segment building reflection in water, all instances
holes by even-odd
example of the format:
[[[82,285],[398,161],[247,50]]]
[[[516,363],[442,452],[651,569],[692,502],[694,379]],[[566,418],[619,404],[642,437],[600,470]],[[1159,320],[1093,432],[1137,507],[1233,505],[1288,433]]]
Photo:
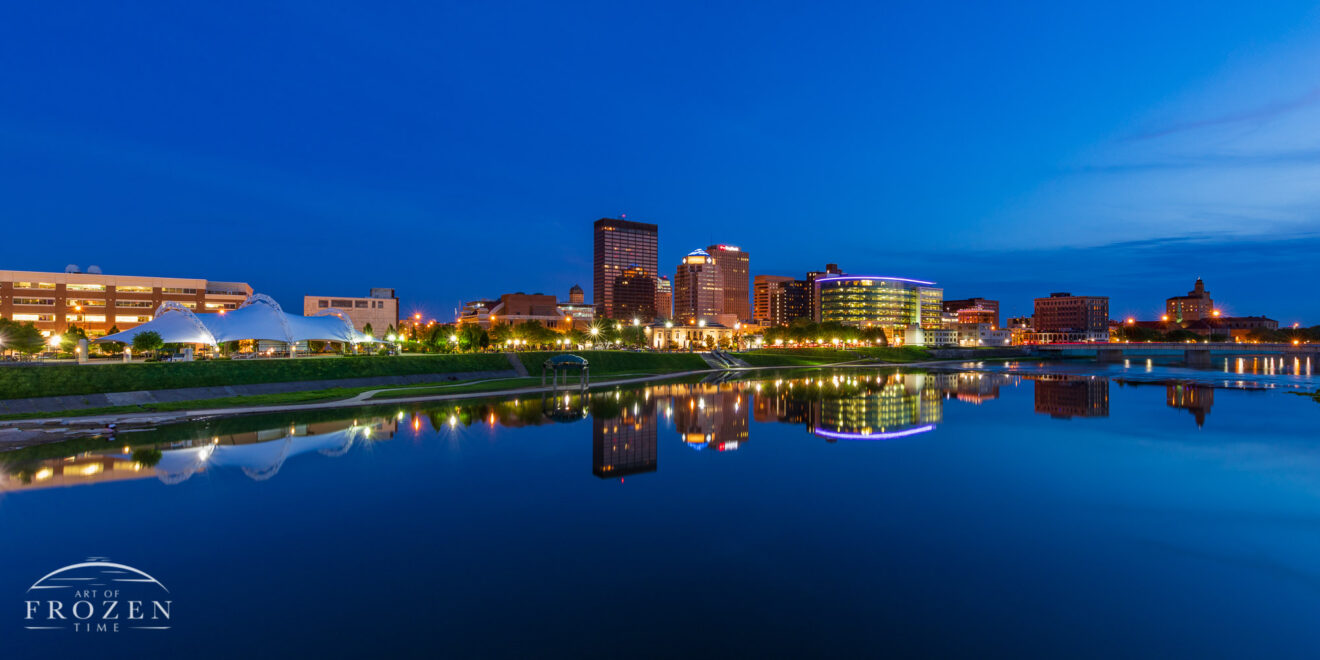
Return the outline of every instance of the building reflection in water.
[[[1188,410],[1194,417],[1198,427],[1202,427],[1214,403],[1214,388],[1208,386],[1185,383],[1167,383],[1166,388],[1166,403],[1169,407]]]
[[[253,480],[266,480],[276,475],[287,460],[300,454],[317,453],[331,457],[344,455],[355,445],[394,437],[399,420],[392,418],[375,418],[366,420],[344,420],[303,424],[209,437],[154,446],[122,447],[81,453],[61,458],[47,459],[7,470],[0,478],[0,490],[17,490],[70,486],[154,477],[167,484],[181,483],[196,474],[216,469],[238,469]]]
[[[745,444],[749,437],[749,415],[752,404],[744,383],[737,386],[704,384],[682,387],[673,387],[672,403],[674,424],[679,436],[688,447],[699,450],[709,447],[718,451],[733,451]]]
[[[1061,419],[1076,417],[1107,417],[1109,413],[1109,381],[1104,378],[1055,374],[1041,374],[1026,376],[1035,382],[1035,412]]]
[[[865,386],[855,393],[821,397],[813,402],[811,418],[808,423],[808,432],[832,442],[842,439],[853,440],[889,439],[931,431],[942,418],[942,408],[945,394],[936,375],[927,382],[928,374],[914,373],[883,377],[883,381],[876,390]],[[843,384],[856,387],[858,383],[854,377]]]
[[[649,390],[642,398],[623,405],[619,414],[611,418],[600,416],[592,416],[593,457],[591,470],[596,477],[611,478],[656,471],[658,463],[658,424],[655,399],[649,395]]]
[[[413,437],[422,437],[424,422],[444,436],[472,426],[513,428],[590,420],[592,473],[603,480],[657,471],[662,421],[672,422],[676,436],[687,448],[729,451],[747,446],[751,422],[801,424],[807,432],[826,441],[891,439],[930,432],[943,421],[946,400],[979,404],[999,398],[1000,388],[1034,380],[1034,411],[1059,418],[1106,417],[1109,413],[1109,381],[1105,378],[1057,374],[1009,374],[990,372],[913,372],[819,371],[800,377],[689,384],[662,384],[638,390],[601,391],[536,399],[451,403],[397,413],[397,417],[319,422],[149,445],[101,448],[56,459],[12,457],[0,478],[0,488],[18,490],[154,477],[167,484],[185,482],[195,474],[220,469],[237,469],[256,481],[274,477],[289,458],[302,454],[342,455],[358,444],[393,437],[401,423]],[[1166,383],[1166,405],[1190,411],[1200,427],[1214,403],[1214,391],[1210,386]]]

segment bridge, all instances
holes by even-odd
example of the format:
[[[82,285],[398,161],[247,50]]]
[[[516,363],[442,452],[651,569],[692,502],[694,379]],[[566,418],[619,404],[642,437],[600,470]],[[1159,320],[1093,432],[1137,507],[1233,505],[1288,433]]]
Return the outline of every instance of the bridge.
[[[1241,357],[1250,356],[1310,360],[1320,359],[1320,344],[1249,343],[1223,342],[1199,343],[1165,343],[1123,343],[1057,344],[1040,345],[1032,347],[1033,354],[1044,357],[1072,357],[1076,358],[1093,357],[1100,362],[1119,362],[1127,358],[1174,357],[1181,356],[1189,367],[1210,367],[1214,357]]]

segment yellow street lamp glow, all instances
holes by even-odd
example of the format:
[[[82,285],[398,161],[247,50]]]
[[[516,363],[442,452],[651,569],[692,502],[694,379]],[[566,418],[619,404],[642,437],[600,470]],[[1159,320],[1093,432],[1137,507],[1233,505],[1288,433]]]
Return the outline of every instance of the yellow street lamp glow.
[[[599,328],[593,326],[590,330],[590,334],[593,336],[597,336],[599,333]]]

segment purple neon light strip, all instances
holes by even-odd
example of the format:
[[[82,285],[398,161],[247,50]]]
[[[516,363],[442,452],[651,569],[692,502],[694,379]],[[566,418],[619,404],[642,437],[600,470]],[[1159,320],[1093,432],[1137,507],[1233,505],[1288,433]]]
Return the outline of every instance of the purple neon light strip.
[[[889,280],[909,282],[920,284],[932,285],[936,282],[918,280],[907,278],[882,276],[864,275],[843,275],[816,279],[817,282],[860,279],[883,280]]]
[[[835,432],[817,428],[811,432],[815,435],[830,438],[846,440],[877,440],[894,439],[927,432],[936,429],[935,425],[931,424],[901,431],[867,434],[843,432]]]

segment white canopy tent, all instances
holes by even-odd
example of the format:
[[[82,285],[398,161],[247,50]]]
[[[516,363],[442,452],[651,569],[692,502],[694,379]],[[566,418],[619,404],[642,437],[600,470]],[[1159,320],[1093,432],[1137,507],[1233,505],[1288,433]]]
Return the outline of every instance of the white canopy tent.
[[[323,341],[353,344],[382,342],[374,337],[357,332],[348,317],[338,310],[331,309],[320,315],[311,317],[287,315],[274,300],[263,294],[253,294],[238,309],[226,312],[198,314],[176,302],[166,302],[158,308],[152,320],[128,330],[96,339],[97,342],[118,342],[131,343],[136,336],[145,332],[156,332],[165,343],[201,344],[217,347],[220,343],[243,340],[263,340],[284,342],[291,345],[302,341]]]

